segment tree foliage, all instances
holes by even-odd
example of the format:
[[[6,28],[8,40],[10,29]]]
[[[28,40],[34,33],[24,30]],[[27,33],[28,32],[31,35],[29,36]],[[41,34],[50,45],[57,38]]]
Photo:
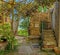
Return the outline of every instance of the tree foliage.
[[[46,6],[50,7],[56,0],[33,0],[33,3],[32,1],[28,2],[26,1],[28,0],[24,0],[17,2],[14,0],[8,2],[1,0],[4,4],[2,5],[2,9],[1,10],[5,12],[6,15],[9,15],[12,11],[12,9],[16,9],[18,12],[17,11],[18,15],[17,13],[18,17],[20,15],[26,16],[31,15],[31,13],[35,11],[38,7],[39,6]]]
[[[10,16],[11,19],[11,28],[13,31],[14,27],[13,27],[15,25],[16,27],[15,28],[17,30],[19,22],[21,16],[27,17],[30,16],[32,12],[35,12],[37,8],[41,5],[42,6],[44,7],[44,6],[49,6],[50,7],[55,2],[55,0],[33,0],[33,2],[31,1],[30,2],[27,2],[27,0],[22,0],[22,1],[16,2],[15,0],[10,0],[8,1],[8,0],[1,0],[1,6],[0,6],[0,14],[2,14],[3,17],[5,15],[7,17],[7,16]],[[16,22],[16,25],[12,23]],[[11,16],[10,15],[11,15]],[[12,18],[11,17],[12,17]]]
[[[46,6],[50,7],[56,0],[35,0],[38,4],[42,6]]]
[[[29,27],[29,17],[28,17],[24,19],[23,20],[20,24],[20,26],[19,24],[20,28],[25,29],[27,30]]]

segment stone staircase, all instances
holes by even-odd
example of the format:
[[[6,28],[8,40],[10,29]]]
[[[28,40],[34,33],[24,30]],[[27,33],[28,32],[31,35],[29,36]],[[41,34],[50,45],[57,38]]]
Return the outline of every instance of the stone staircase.
[[[57,43],[56,45],[55,35],[54,37],[54,32],[52,30],[48,29],[47,30],[43,30],[43,48],[52,49],[55,47],[56,47]]]

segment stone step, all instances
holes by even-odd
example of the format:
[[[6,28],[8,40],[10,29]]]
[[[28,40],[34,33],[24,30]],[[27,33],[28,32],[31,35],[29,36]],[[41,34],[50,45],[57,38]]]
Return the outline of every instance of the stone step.
[[[43,38],[44,36],[43,41],[43,46],[45,46],[46,48],[50,47],[48,48],[56,46],[56,42],[53,31],[51,30],[44,30],[43,33]]]
[[[50,29],[46,30],[43,30],[43,32],[54,32]]]

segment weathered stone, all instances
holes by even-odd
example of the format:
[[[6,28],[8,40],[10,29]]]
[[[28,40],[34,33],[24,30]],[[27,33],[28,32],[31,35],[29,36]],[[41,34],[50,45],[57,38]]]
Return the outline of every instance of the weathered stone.
[[[55,2],[55,33],[58,46],[59,48],[60,46],[60,2]]]

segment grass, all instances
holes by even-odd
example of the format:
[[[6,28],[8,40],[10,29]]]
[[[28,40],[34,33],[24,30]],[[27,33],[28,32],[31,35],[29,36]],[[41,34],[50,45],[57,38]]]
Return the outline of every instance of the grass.
[[[20,29],[19,31],[18,29],[18,35],[24,36],[28,36],[28,31],[24,29],[25,30]]]

